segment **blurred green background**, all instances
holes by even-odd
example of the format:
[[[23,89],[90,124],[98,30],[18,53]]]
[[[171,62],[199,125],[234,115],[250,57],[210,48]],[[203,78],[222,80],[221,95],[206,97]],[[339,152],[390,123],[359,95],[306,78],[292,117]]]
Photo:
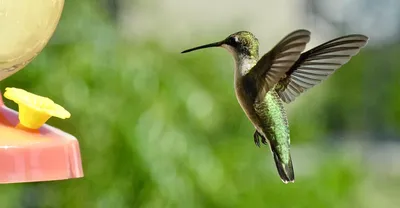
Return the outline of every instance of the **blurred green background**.
[[[166,1],[68,0],[56,32],[44,51],[23,70],[0,83],[1,88],[16,87],[51,98],[71,112],[72,116],[69,120],[51,119],[48,123],[76,136],[80,143],[85,178],[74,180],[6,185],[0,186],[0,207],[140,207],[150,208],[167,207],[327,207],[397,207],[400,203],[400,165],[397,161],[400,155],[400,73],[398,16],[399,3],[390,0],[388,4],[371,1],[308,1],[253,1],[249,3],[225,1]],[[362,33],[371,37],[368,47],[327,80],[307,92],[290,105],[286,105],[291,129],[292,153],[296,177],[295,184],[283,184],[277,175],[269,149],[255,147],[252,136],[254,129],[245,116],[236,100],[233,88],[233,59],[227,52],[221,49],[212,49],[185,55],[179,54],[183,49],[218,40],[238,30],[252,30],[261,42],[261,51],[265,52],[288,33],[299,28],[311,29],[314,46],[337,36],[352,33]],[[6,105],[15,109],[16,105],[6,100]]]

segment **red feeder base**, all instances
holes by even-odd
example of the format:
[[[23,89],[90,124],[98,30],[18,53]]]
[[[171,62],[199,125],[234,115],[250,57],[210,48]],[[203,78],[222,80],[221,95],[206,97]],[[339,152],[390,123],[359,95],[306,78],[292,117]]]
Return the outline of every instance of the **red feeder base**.
[[[79,143],[75,137],[60,130],[45,124],[36,132],[28,132],[14,127],[19,123],[18,116],[18,112],[8,108],[4,105],[0,95],[0,183],[36,182],[41,181],[49,181],[83,177],[83,173],[80,152]]]

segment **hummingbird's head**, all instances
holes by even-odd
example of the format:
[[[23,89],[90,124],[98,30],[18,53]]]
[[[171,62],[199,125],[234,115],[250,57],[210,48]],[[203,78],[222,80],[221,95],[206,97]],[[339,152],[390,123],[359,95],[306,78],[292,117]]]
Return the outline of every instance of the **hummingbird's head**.
[[[239,31],[228,36],[228,37],[221,41],[213,43],[200,46],[183,51],[182,53],[185,53],[200,49],[212,47],[222,47],[226,49],[230,52],[235,56],[239,56],[239,55],[251,58],[258,58],[259,46],[258,39],[251,33],[247,31]]]
[[[258,58],[259,46],[258,39],[251,33],[247,31],[239,31],[227,37],[223,42],[222,47],[225,48],[234,55],[238,54],[254,58]]]

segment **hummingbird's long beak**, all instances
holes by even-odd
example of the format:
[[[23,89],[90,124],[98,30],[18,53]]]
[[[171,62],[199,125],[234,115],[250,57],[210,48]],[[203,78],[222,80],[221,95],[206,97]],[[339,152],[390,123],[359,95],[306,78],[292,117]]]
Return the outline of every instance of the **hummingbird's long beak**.
[[[207,48],[214,47],[219,47],[223,45],[224,43],[224,41],[220,41],[218,42],[212,43],[196,47],[189,49],[186,50],[181,52],[181,53],[185,53],[190,52],[196,50]]]

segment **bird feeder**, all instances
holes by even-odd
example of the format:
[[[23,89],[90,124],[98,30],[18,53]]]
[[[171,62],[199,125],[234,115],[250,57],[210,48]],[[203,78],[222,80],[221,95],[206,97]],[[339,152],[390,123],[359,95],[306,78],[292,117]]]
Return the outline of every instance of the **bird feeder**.
[[[48,98],[33,94],[21,89],[13,88],[6,88],[4,97],[18,104],[18,111],[13,110],[4,105],[1,94],[0,98],[0,183],[33,182],[59,180],[83,177],[83,173],[79,145],[76,137],[44,123],[52,117],[65,119],[71,116],[68,111]],[[1,0],[0,5],[0,82],[23,68],[40,53],[52,36],[58,24],[63,8],[64,0]]]

